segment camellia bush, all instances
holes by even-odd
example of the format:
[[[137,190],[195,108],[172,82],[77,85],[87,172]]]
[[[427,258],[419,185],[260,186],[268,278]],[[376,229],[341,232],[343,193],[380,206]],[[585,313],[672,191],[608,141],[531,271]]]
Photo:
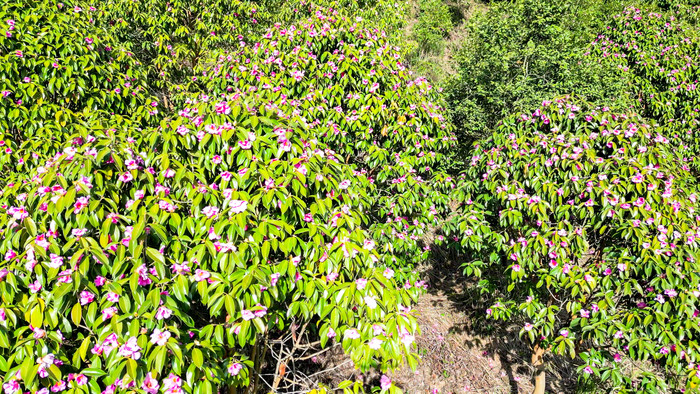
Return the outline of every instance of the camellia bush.
[[[153,123],[158,117],[157,102],[149,97],[143,83],[144,75],[137,61],[108,32],[93,26],[94,8],[47,0],[5,1],[0,8],[0,102],[0,172],[6,182],[29,172],[23,168],[36,166],[60,150],[76,128],[85,128],[108,117],[120,117],[120,122]]]
[[[173,92],[183,88],[189,79],[196,77],[194,73],[201,60],[206,59],[211,51],[220,48],[244,46],[249,39],[261,31],[270,17],[270,10],[276,8],[277,2],[271,0],[259,2],[241,1],[202,0],[198,2],[149,0],[144,1],[110,0],[100,4],[95,16],[97,23],[109,31],[123,43],[128,46],[147,67],[148,81],[152,88],[161,92],[167,97]]]
[[[339,12],[317,7],[309,19],[288,27],[277,25],[264,34],[262,41],[219,55],[205,73],[209,79],[201,79],[205,91],[219,94],[254,95],[272,112],[300,114],[316,136],[345,158],[345,162],[352,165],[357,175],[369,179],[367,194],[372,201],[368,213],[374,236],[382,250],[400,257],[399,262],[412,262],[425,255],[418,253],[418,241],[434,218],[446,212],[449,199],[446,192],[455,184],[443,171],[448,153],[456,142],[450,124],[445,118],[439,93],[425,78],[415,78],[402,62],[400,49],[390,45],[386,33],[372,28],[372,23],[359,18],[351,18]]]
[[[256,384],[267,340],[294,328],[314,332],[323,344],[338,341],[361,369],[397,367],[405,356],[415,366],[410,349],[416,324],[409,307],[421,290],[415,276],[385,267],[372,239],[362,228],[365,177],[353,173],[334,152],[318,144],[301,116],[272,109],[252,96],[233,94],[226,97],[196,97],[173,119],[163,121],[159,129],[141,130],[117,126],[80,135],[82,144],[71,145],[33,174],[31,182],[6,185],[2,191],[2,271],[0,317],[0,368],[6,393],[76,390],[80,392],[211,392]]]
[[[534,112],[506,118],[490,138],[476,144],[456,198],[462,203],[458,217],[444,228],[453,244],[471,258],[464,264],[465,274],[478,279],[478,288],[489,304],[486,317],[521,325],[520,336],[531,348],[536,375],[536,392],[545,393],[545,362],[551,353],[574,357],[582,384],[597,382],[612,391],[650,391],[698,386],[699,285],[698,242],[700,219],[696,210],[700,194],[683,156],[660,130],[646,124],[640,117],[612,113],[605,108],[593,108],[565,98],[544,104]],[[636,368],[626,367],[631,360]]]
[[[700,114],[700,95],[697,88],[700,71],[697,54],[700,43],[697,33],[697,26],[700,16],[700,8],[678,5],[665,12],[654,12],[631,7],[615,17],[610,24],[591,45],[591,55],[601,63],[613,65],[618,71],[621,79],[627,81],[626,89],[636,100],[637,111],[644,116],[657,122],[676,146],[686,151],[687,160],[694,160],[695,174],[700,174],[697,169],[700,164],[697,160],[700,153],[700,137],[697,132]]]
[[[265,44],[266,58],[283,48],[267,74],[252,74],[265,65],[260,44],[246,44],[239,54],[249,60],[235,66],[238,76],[204,74],[199,94],[182,94],[172,114],[162,114],[146,92],[139,58],[124,50],[118,58],[103,19],[108,11],[46,1],[26,10],[13,3],[2,10],[11,22],[1,45],[13,45],[4,79],[9,98],[2,105],[27,117],[25,123],[6,119],[4,170],[0,193],[0,383],[6,393],[93,392],[193,393],[236,392],[240,388],[261,389],[262,367],[269,367],[268,346],[286,336],[314,339],[312,346],[340,345],[360,370],[392,370],[405,362],[416,367],[412,345],[417,326],[410,307],[425,288],[410,265],[401,265],[404,238],[414,249],[424,204],[413,209],[412,202],[433,193],[427,182],[451,136],[427,81],[413,79],[381,35],[323,8],[302,29],[273,27]],[[42,85],[17,89],[27,71]],[[273,386],[285,377],[283,361],[275,368]],[[250,74],[270,85],[244,84]],[[293,49],[310,41],[306,58]],[[394,227],[372,228],[380,216]],[[381,390],[395,392],[395,388],[384,378]],[[371,194],[379,184],[384,192],[381,200]],[[293,31],[294,40],[284,40],[285,31]],[[328,75],[337,65],[337,76]]]

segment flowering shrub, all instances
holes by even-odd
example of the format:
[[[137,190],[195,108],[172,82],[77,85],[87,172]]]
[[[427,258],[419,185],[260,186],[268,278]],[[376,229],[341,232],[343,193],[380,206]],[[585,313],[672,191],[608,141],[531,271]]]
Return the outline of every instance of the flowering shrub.
[[[466,274],[479,278],[479,288],[492,304],[486,311],[487,317],[522,323],[521,337],[533,348],[533,362],[538,369],[537,387],[544,391],[544,367],[541,358],[550,352],[581,358],[579,370],[582,381],[601,380],[615,389],[653,390],[668,386],[683,387],[689,375],[696,383],[698,346],[694,338],[698,335],[700,283],[698,260],[699,217],[696,209],[700,195],[684,159],[660,130],[649,126],[639,117],[611,113],[605,108],[580,107],[568,99],[546,102],[533,113],[507,117],[492,136],[476,145],[457,196],[462,203],[459,217],[444,229],[472,260],[464,264]],[[651,372],[624,373],[622,359],[649,360],[665,375],[661,378]]]
[[[309,325],[323,343],[339,340],[359,367],[395,368],[405,355],[413,366],[416,362],[409,350],[417,323],[407,311],[421,290],[413,275],[385,267],[372,239],[361,229],[363,196],[356,191],[368,180],[341,163],[335,153],[316,143],[300,116],[266,108],[253,96],[236,94],[223,98],[198,97],[159,128],[146,131],[125,127],[89,131],[78,146],[71,146],[34,173],[29,184],[8,184],[1,193],[6,210],[0,219],[4,237],[0,249],[5,261],[2,271],[0,317],[0,364],[7,392],[62,390],[72,387],[92,392],[130,390],[210,393],[218,387],[247,386],[260,365],[264,340],[295,325]]]
[[[265,20],[270,17],[269,12],[274,1],[262,2],[256,5],[250,2],[210,0],[204,0],[183,2],[177,1],[145,0],[137,1],[111,0],[101,4],[96,16],[97,23],[109,30],[134,52],[147,66],[150,84],[155,88],[168,92],[181,87],[182,83],[193,76],[194,70],[202,59],[206,59],[210,51],[217,48],[244,45],[247,38],[258,30],[259,18]]]
[[[700,42],[695,32],[700,15],[698,7],[677,6],[665,13],[651,12],[629,7],[621,14],[615,17],[603,33],[593,42],[591,53],[602,62],[616,66],[620,75],[630,84],[627,88],[633,97],[637,98],[636,107],[640,114],[656,121],[665,128],[664,133],[677,145],[688,151],[687,156],[688,160],[696,159],[695,166],[700,164],[697,160],[700,153],[700,138],[696,130],[699,124],[700,110],[700,93],[698,93],[697,84],[700,77],[700,66],[696,55]]]
[[[143,75],[135,59],[110,35],[93,25],[93,9],[47,0],[5,2],[0,8],[0,98],[0,163],[4,181],[28,174],[22,167],[33,167],[60,150],[62,145],[73,135],[74,128],[89,128],[102,117],[123,116],[135,122],[149,123],[157,113],[156,102],[149,98],[143,86]]]
[[[277,25],[268,31],[260,42],[247,45],[239,50],[221,54],[207,71],[204,90],[221,94],[254,94],[269,112],[299,113],[318,138],[340,153],[355,170],[355,175],[369,178],[367,196],[371,201],[370,221],[374,224],[374,236],[384,250],[411,256],[416,252],[418,238],[425,230],[425,222],[444,209],[448,200],[441,190],[449,190],[453,183],[439,169],[454,141],[450,125],[444,118],[440,100],[435,88],[424,78],[414,78],[401,61],[399,49],[390,45],[384,33],[373,29],[360,18],[351,19],[339,13],[319,8],[310,19],[287,28]]]

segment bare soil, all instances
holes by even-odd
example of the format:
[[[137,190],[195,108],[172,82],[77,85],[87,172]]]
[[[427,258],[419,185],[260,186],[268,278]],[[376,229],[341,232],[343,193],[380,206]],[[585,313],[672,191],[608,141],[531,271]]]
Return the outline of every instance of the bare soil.
[[[450,255],[422,266],[423,277],[430,283],[428,293],[422,296],[414,310],[422,332],[416,336],[417,350],[421,357],[417,371],[411,371],[407,366],[389,375],[396,384],[409,394],[436,393],[444,394],[461,393],[530,393],[534,389],[532,382],[533,370],[530,364],[530,351],[518,338],[519,326],[499,326],[483,319],[484,307],[474,293],[475,286],[464,277],[459,266]],[[548,356],[547,393],[571,393],[576,391],[574,368],[572,360],[558,360]],[[369,386],[378,384],[379,375],[363,376],[348,363],[325,374],[320,380],[331,387],[345,379],[359,379]],[[326,369],[343,364],[348,359],[338,350],[319,359]]]

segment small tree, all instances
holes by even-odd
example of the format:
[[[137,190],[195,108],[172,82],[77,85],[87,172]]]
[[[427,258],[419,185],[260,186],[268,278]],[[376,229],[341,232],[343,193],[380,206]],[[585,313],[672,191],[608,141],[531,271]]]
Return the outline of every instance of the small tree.
[[[520,335],[531,348],[533,365],[536,369],[536,393],[545,393],[544,360],[549,353],[568,354],[582,364],[578,369],[582,381],[600,380],[614,389],[642,390],[684,386],[689,372],[696,383],[699,289],[698,243],[700,216],[696,216],[699,194],[685,163],[668,139],[638,117],[611,113],[604,108],[580,107],[566,98],[545,103],[533,113],[506,118],[492,136],[475,146],[464,182],[456,196],[462,203],[461,214],[445,231],[458,239],[457,246],[471,259],[464,264],[466,274],[479,278],[479,289],[493,303],[485,312],[489,318],[522,324]],[[663,372],[663,379],[647,371],[635,376],[624,373],[620,361],[624,358],[636,361],[650,360],[656,372]]]

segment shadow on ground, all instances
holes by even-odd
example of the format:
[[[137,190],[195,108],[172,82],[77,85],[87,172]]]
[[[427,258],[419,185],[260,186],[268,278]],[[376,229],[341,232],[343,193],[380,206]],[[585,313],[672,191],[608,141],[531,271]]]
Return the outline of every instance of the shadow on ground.
[[[463,276],[460,266],[460,257],[448,251],[437,249],[434,245],[433,257],[420,268],[429,285],[428,294],[424,295],[416,307],[416,313],[422,332],[417,341],[422,360],[417,371],[413,373],[409,370],[398,371],[394,376],[395,382],[403,386],[407,393],[431,393],[437,389],[439,393],[528,393],[532,391],[532,369],[530,365],[530,350],[518,339],[518,333],[522,325],[500,323],[485,319],[486,305],[482,296],[478,293],[476,283]],[[576,391],[575,366],[571,361],[549,356],[548,360],[547,393],[570,393]]]

